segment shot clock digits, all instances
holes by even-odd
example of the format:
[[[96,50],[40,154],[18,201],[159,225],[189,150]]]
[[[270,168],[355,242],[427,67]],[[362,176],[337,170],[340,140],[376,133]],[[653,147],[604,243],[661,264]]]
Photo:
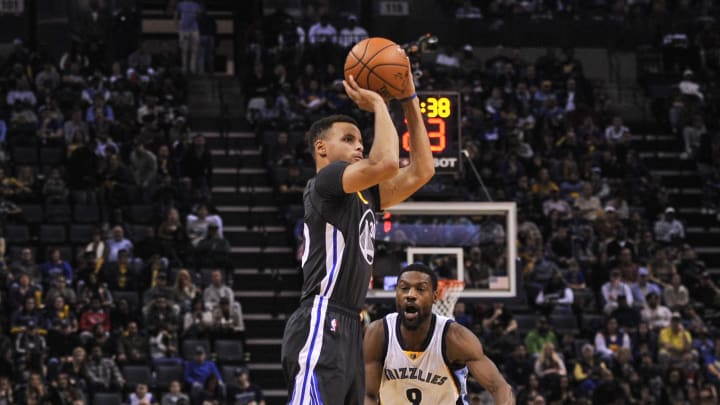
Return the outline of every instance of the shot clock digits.
[[[456,173],[460,168],[460,147],[461,143],[460,122],[460,97],[458,92],[428,92],[418,92],[420,111],[424,118],[437,173]],[[406,156],[410,149],[410,136],[405,124],[398,129],[401,134],[401,156]]]

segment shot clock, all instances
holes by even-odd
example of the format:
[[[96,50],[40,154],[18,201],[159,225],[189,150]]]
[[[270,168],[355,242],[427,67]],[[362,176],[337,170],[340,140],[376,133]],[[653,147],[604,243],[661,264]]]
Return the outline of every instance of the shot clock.
[[[454,173],[461,169],[460,151],[461,147],[460,114],[460,94],[455,92],[417,91],[421,114],[424,119],[435,164],[436,174],[449,174]],[[408,157],[410,149],[410,135],[404,123],[400,123],[398,131],[401,135],[401,145],[400,158]]]

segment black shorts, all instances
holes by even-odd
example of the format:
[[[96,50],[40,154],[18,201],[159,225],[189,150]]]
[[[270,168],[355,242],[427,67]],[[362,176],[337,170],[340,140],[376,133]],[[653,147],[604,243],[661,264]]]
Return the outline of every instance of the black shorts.
[[[363,329],[358,313],[328,302],[327,298],[316,297],[312,300],[305,300],[289,318],[284,331],[282,351],[282,363],[288,387],[290,405],[339,405],[362,405],[364,401],[364,363],[362,347]]]

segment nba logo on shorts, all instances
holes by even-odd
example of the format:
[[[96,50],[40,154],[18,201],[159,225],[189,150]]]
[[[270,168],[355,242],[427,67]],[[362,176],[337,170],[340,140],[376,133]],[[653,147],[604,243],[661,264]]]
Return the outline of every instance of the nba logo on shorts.
[[[337,331],[337,323],[338,323],[336,318],[331,318],[330,323],[330,332],[334,332],[333,333]]]

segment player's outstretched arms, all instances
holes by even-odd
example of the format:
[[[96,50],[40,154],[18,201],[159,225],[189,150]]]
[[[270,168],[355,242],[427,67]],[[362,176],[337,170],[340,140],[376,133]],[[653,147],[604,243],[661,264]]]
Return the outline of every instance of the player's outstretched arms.
[[[347,193],[352,193],[364,190],[396,176],[399,170],[399,141],[397,131],[392,121],[386,103],[378,93],[359,87],[351,75],[348,80],[343,82],[347,94],[361,109],[374,113],[374,140],[367,158],[348,166],[343,173],[343,190]]]
[[[408,76],[405,91],[401,96],[400,101],[407,121],[407,125],[410,136],[410,164],[400,169],[399,174],[380,184],[381,203],[383,209],[391,207],[404,201],[429,181],[435,173],[434,162],[430,148],[430,144],[426,128],[420,111],[419,102],[416,95],[413,80],[413,75],[408,60]]]
[[[455,322],[450,325],[446,338],[446,343],[448,360],[453,364],[465,364],[473,376],[493,397],[494,404],[499,405],[515,405],[515,399],[513,395],[511,386],[508,384],[495,365],[484,353],[482,345],[479,340],[470,330]]]
[[[365,383],[365,396],[364,405],[377,405],[379,401],[379,392],[382,378],[383,366],[383,352],[385,344],[384,339],[384,329],[383,320],[379,319],[371,323],[366,329],[364,339]]]

